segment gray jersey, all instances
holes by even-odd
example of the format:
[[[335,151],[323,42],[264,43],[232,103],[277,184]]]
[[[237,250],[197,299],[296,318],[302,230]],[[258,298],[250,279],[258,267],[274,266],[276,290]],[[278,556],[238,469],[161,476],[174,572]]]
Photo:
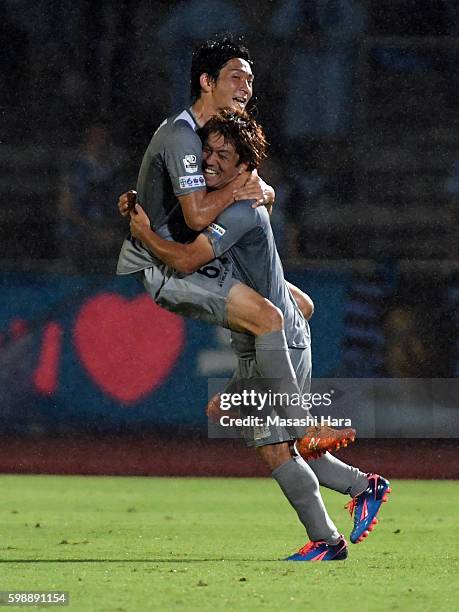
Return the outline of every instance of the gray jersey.
[[[178,197],[207,187],[202,172],[202,143],[196,132],[198,127],[190,111],[185,110],[163,122],[155,133],[144,156],[140,170],[137,184],[138,198],[149,218],[153,229],[163,238],[184,243],[191,240],[197,235],[185,223]],[[213,245],[216,257],[231,248],[230,259],[234,264],[234,276],[274,303],[283,312],[288,344],[292,347],[303,347],[309,344],[309,329],[285,285],[282,266],[275,245],[266,208],[252,209],[248,202],[234,204],[225,210],[206,232]],[[124,241],[119,258],[117,274],[130,274],[156,266],[161,272],[160,276],[164,281],[167,267],[138,241],[130,237]],[[204,276],[196,273],[187,279],[195,280],[196,292],[190,291],[190,283],[183,280],[183,291],[176,287],[177,300],[170,299],[169,307],[180,313],[180,303],[185,293],[189,302],[193,295],[199,304],[204,298],[199,288]],[[252,351],[254,337],[243,334],[234,334],[234,338],[238,338],[236,349],[241,352],[243,346]],[[174,283],[179,284],[181,280],[174,275]],[[225,319],[223,312],[218,321]]]
[[[309,346],[310,340],[309,327],[292,296],[286,284],[282,264],[276,248],[268,213],[265,207],[252,208],[250,202],[242,201],[229,206],[203,233],[208,237],[217,258],[224,254],[233,263],[233,276],[250,287],[269,300],[282,311],[284,318],[284,327],[289,347],[303,348]],[[253,350],[253,337],[245,334],[233,334],[233,342],[238,353]]]
[[[163,121],[156,131],[144,155],[137,182],[138,199],[150,220],[152,228],[163,238],[183,243],[194,239],[198,235],[187,227],[178,198],[198,190],[207,189],[202,170],[202,143],[196,132],[198,127],[190,111],[185,110]],[[117,270],[117,274],[130,274],[157,264],[158,260],[139,242],[130,237],[124,241],[119,258]]]

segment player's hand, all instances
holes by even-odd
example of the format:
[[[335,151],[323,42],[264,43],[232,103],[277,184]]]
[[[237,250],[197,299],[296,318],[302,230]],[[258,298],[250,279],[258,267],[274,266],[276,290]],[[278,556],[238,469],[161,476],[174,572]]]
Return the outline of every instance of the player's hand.
[[[132,236],[137,239],[142,240],[145,231],[151,230],[150,221],[147,215],[143,209],[139,204],[135,204],[134,209],[130,210],[130,231]]]
[[[275,190],[263,180],[258,174],[256,170],[254,170],[243,187],[236,189],[233,193],[234,201],[243,200],[256,200],[252,207],[255,208],[261,205],[273,205],[275,198]]]
[[[118,204],[118,209],[121,215],[126,218],[129,217],[130,212],[133,210],[135,205],[137,196],[137,192],[133,190],[124,193],[119,197]]]

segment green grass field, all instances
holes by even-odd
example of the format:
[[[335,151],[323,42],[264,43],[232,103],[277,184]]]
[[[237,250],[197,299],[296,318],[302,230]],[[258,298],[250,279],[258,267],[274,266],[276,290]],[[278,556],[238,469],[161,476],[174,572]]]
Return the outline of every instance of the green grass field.
[[[459,493],[456,481],[392,481],[392,493],[380,514],[380,524],[364,543],[351,546],[348,561],[332,563],[288,563],[277,560],[304,544],[306,539],[293,511],[270,479],[215,479],[0,476],[2,497],[0,590],[65,590],[70,592],[70,609],[85,611],[202,610],[226,610],[237,611],[303,609],[350,611],[407,610],[456,610],[459,601],[457,515]],[[339,529],[348,537],[352,522],[343,507],[346,497],[324,490],[326,504]]]

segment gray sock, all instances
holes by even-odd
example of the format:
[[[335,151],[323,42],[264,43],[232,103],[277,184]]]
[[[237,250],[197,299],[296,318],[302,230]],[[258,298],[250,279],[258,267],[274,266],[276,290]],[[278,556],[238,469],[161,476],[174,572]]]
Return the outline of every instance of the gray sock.
[[[255,338],[256,357],[257,363],[264,377],[276,379],[280,378],[288,380],[294,380],[297,388],[295,371],[291,362],[289,351],[284,330],[282,329],[259,336]]]
[[[278,393],[286,394],[290,397],[294,394],[299,398],[300,392],[294,368],[292,364],[284,330],[278,330],[259,336],[255,338],[256,357],[256,361],[262,377],[273,380],[276,384],[276,388],[271,390]],[[283,402],[281,407],[276,401],[275,409],[282,416],[292,418],[304,418],[310,415],[309,411],[301,408],[297,405],[292,405],[288,402]],[[289,432],[298,437],[304,436],[304,427],[302,428],[287,428]]]
[[[304,526],[311,541],[323,540],[330,544],[335,544],[339,539],[339,533],[327,512],[322,499],[317,478],[311,469],[302,462],[298,462],[293,458],[275,469],[272,474],[292,506],[296,511],[301,522]]]
[[[360,470],[341,461],[334,456],[327,452],[319,458],[305,462],[302,458],[298,458],[299,462],[307,463],[316,475],[320,484],[328,488],[341,493],[350,495],[354,497],[364,491],[368,485],[368,479],[365,473],[361,472]]]

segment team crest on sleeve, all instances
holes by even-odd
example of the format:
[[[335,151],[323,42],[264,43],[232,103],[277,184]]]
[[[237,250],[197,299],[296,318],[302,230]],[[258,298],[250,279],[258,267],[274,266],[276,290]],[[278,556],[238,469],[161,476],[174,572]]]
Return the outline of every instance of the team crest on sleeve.
[[[197,172],[198,168],[197,160],[197,156],[192,154],[188,154],[182,159],[186,173],[190,173],[191,174]]]
[[[198,187],[205,187],[206,185],[205,180],[203,175],[194,175],[190,176],[179,176],[179,187],[182,189],[186,189]]]
[[[208,226],[207,230],[212,236],[215,240],[221,239],[226,232],[226,229],[222,226],[214,222]]]

